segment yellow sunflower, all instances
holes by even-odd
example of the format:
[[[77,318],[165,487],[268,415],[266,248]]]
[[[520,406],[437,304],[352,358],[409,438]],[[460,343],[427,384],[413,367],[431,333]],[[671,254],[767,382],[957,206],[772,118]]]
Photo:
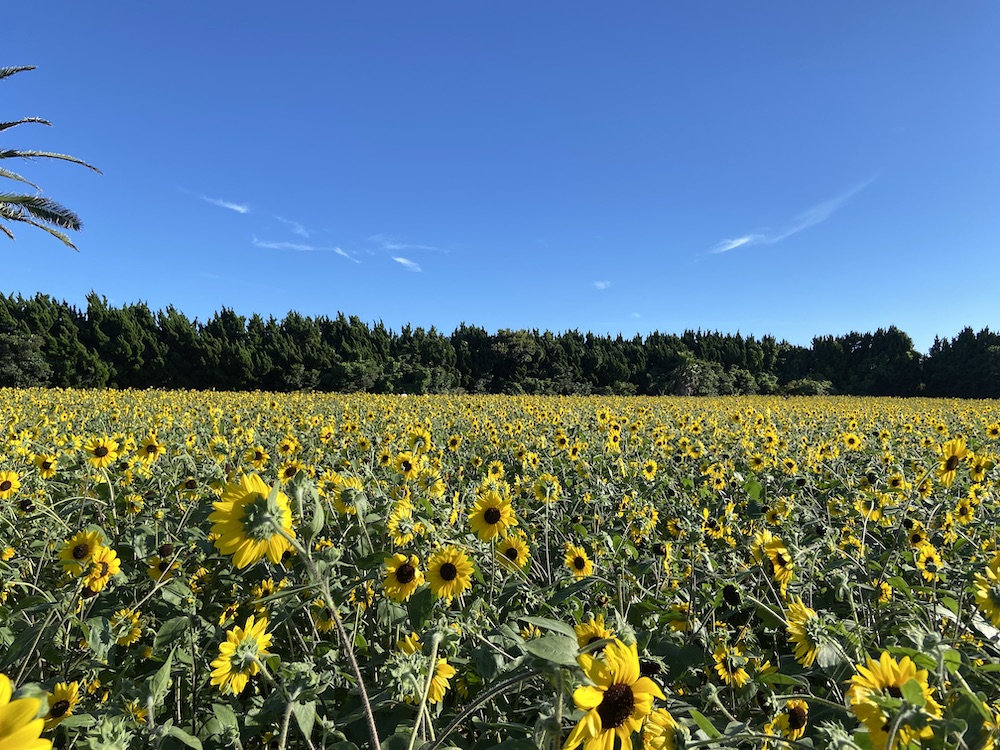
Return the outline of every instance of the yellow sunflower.
[[[956,478],[956,473],[962,461],[967,458],[970,454],[966,447],[966,441],[964,437],[958,437],[944,443],[940,450],[941,455],[937,475],[939,482],[945,487],[950,487]]]
[[[433,704],[438,703],[442,701],[450,685],[449,680],[456,675],[456,671],[452,666],[448,664],[446,659],[440,658],[437,663],[428,694],[428,703]]]
[[[223,694],[230,692],[238,696],[247,685],[249,678],[259,673],[261,659],[271,655],[266,649],[272,643],[272,635],[266,632],[268,621],[266,616],[256,620],[253,614],[247,618],[244,628],[237,626],[227,632],[227,640],[219,645],[219,656],[211,662],[211,684],[217,686]]]
[[[493,491],[489,491],[479,496],[469,514],[471,528],[481,540],[488,541],[500,536],[506,536],[508,528],[518,525],[512,506],[510,498]]]
[[[427,579],[433,593],[436,597],[450,600],[453,596],[461,594],[472,586],[473,564],[462,550],[454,546],[448,546],[435,551],[428,560],[428,566]]]
[[[0,474],[0,499],[8,499],[12,497],[21,486],[19,480],[17,473],[12,471],[2,471]]]
[[[214,510],[209,516],[212,534],[217,534],[214,544],[222,554],[233,555],[233,563],[241,569],[260,560],[266,555],[270,561],[276,564],[280,563],[284,552],[290,548],[290,544],[278,531],[276,527],[280,527],[291,537],[296,536],[291,524],[292,517],[288,497],[277,489],[271,490],[255,473],[225,486],[221,501],[213,503]]]
[[[803,700],[797,698],[786,701],[784,710],[770,722],[764,726],[765,734],[776,735],[792,740],[796,740],[804,736],[808,718],[808,704]]]
[[[791,601],[785,613],[788,637],[794,645],[794,656],[797,662],[803,666],[808,667],[812,666],[819,652],[821,645],[821,623],[815,610],[805,605],[800,597]]]
[[[136,643],[142,636],[139,613],[129,609],[122,609],[115,612],[110,621],[110,627],[113,635],[116,639],[116,643],[120,646],[127,647]]]
[[[45,731],[51,730],[66,718],[71,715],[80,698],[78,682],[74,681],[69,683],[57,683],[47,699],[49,708],[44,720]]]
[[[998,575],[998,565],[992,564],[985,568],[984,574],[976,574],[974,587],[976,603],[983,613],[995,627],[1000,627],[1000,575]]]
[[[720,644],[713,650],[713,657],[716,672],[725,684],[741,688],[750,680],[750,676],[745,667],[747,660],[738,646]]]
[[[139,459],[148,464],[154,463],[165,451],[165,447],[158,440],[156,433],[150,433],[142,442],[139,447]]]
[[[0,747],[18,750],[50,750],[51,740],[39,738],[45,726],[45,719],[37,717],[41,702],[38,698],[26,697],[11,701],[13,693],[11,682],[6,675],[0,674]]]
[[[402,554],[396,553],[392,557],[386,558],[384,562],[386,571],[384,586],[387,595],[394,601],[401,602],[408,600],[418,587],[424,583],[424,576],[419,567],[419,560],[416,555],[412,555],[408,558]]]
[[[97,531],[80,531],[64,543],[59,555],[62,567],[67,574],[75,576],[80,575],[90,564],[94,556],[103,546],[103,535]]]
[[[868,729],[872,737],[874,748],[885,748],[888,740],[888,729],[894,720],[874,698],[902,698],[902,686],[913,680],[919,685],[924,697],[924,711],[934,717],[941,717],[941,707],[935,700],[928,682],[928,670],[919,670],[907,655],[897,662],[888,652],[882,652],[878,660],[868,658],[865,665],[856,665],[856,672],[850,680],[851,686],[847,694],[850,709]],[[908,725],[902,725],[897,733],[897,744],[905,746],[913,740],[927,739],[933,736],[933,729],[928,725],[915,730]]]
[[[599,640],[613,638],[615,637],[615,633],[612,629],[605,627],[604,615],[599,614],[591,619],[574,626],[574,630],[576,634],[578,645],[581,649]]]
[[[57,458],[51,454],[46,453],[36,455],[32,461],[42,479],[50,479],[55,476],[58,467],[57,462]]]
[[[113,576],[121,572],[121,561],[116,552],[112,548],[101,546],[91,557],[90,570],[84,581],[84,585],[95,593],[103,590]]]
[[[94,437],[84,445],[84,449],[88,456],[87,460],[96,468],[105,468],[115,462],[119,455],[119,444],[116,440],[105,437]]]
[[[577,579],[582,578],[592,575],[594,571],[594,567],[584,548],[567,543],[565,549],[565,554],[564,561],[566,566],[573,574]]]
[[[524,535],[520,533],[513,533],[505,539],[497,546],[496,551],[497,555],[502,559],[504,564],[512,565],[517,568],[523,568],[530,563],[530,551],[529,546]]]
[[[643,750],[676,750],[677,746],[685,747],[689,734],[683,726],[679,725],[669,712],[661,708],[653,711],[649,716],[643,728]]]
[[[573,696],[576,707],[586,713],[570,733],[563,750],[571,750],[583,744],[585,750],[609,750],[614,747],[616,736],[622,748],[631,746],[631,735],[640,730],[645,719],[652,713],[653,698],[666,699],[660,687],[649,678],[641,676],[636,644],[628,645],[617,639],[605,647],[603,657],[599,659],[591,654],[581,654],[576,658],[592,685],[577,687]]]

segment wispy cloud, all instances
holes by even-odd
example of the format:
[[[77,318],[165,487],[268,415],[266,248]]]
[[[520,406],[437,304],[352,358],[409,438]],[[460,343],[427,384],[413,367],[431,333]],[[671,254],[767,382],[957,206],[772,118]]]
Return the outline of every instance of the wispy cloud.
[[[350,253],[339,247],[326,247],[307,244],[288,242],[278,242],[261,240],[254,236],[252,242],[254,246],[266,249],[281,250],[289,250],[299,252],[332,252],[356,263],[362,263]]]
[[[250,207],[245,204],[240,204],[220,199],[210,197],[203,195],[197,196],[204,201],[216,206],[231,210],[241,214],[246,214],[250,212]]]
[[[305,238],[309,238],[309,232],[301,223],[278,216],[274,217],[279,221],[289,226],[292,232]]]
[[[393,260],[400,264],[409,270],[415,272],[421,272],[421,268],[418,264],[411,260],[406,258],[402,257],[393,256]]]
[[[593,286],[599,290],[604,290],[610,287],[611,283],[610,281],[596,281]]]
[[[873,177],[828,200],[815,205],[797,215],[781,231],[752,233],[735,238],[722,240],[708,252],[712,253],[724,253],[740,247],[761,244],[768,245],[780,242],[802,231],[825,221],[854,196],[873,182],[875,178]]]
[[[447,250],[434,246],[404,242],[400,241],[395,238],[384,235],[377,234],[369,237],[369,241],[377,243],[385,250],[389,251],[412,250],[426,250],[444,253],[448,252]]]

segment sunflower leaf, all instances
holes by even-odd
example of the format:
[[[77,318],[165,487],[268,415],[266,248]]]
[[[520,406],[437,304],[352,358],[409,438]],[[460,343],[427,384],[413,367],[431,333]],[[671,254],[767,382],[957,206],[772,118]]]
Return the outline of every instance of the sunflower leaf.
[[[564,622],[550,618],[530,616],[524,616],[519,618],[521,620],[545,630],[549,630],[576,639],[576,634],[573,627]]]
[[[910,679],[900,687],[903,697],[909,704],[918,708],[922,708],[926,703],[926,698],[920,684],[915,679]]]
[[[525,642],[522,647],[531,655],[548,662],[562,666],[576,667],[578,651],[576,639],[558,635],[548,635]]]
[[[723,737],[722,733],[715,727],[709,719],[700,712],[694,709],[690,709],[689,713],[691,717],[702,731],[707,735],[709,739],[718,739]]]

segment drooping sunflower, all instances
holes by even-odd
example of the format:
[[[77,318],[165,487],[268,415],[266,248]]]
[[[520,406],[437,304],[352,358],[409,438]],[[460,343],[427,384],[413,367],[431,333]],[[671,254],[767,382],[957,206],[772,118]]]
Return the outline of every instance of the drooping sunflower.
[[[993,626],[1000,627],[1000,575],[999,566],[992,564],[984,568],[984,574],[976,574],[974,583],[976,604]]]
[[[278,531],[276,527],[281,527],[290,537],[295,537],[288,497],[281,491],[272,492],[257,474],[251,474],[225,486],[221,500],[213,503],[214,511],[208,516],[212,524],[211,533],[218,535],[213,544],[223,554],[233,556],[233,563],[241,569],[260,560],[266,555],[270,561],[276,564],[280,563],[284,552],[290,548],[290,544]]]
[[[94,556],[103,545],[103,535],[99,532],[90,530],[79,532],[65,542],[60,552],[59,557],[64,571],[68,574],[74,576],[81,575],[90,564]]]
[[[604,617],[601,613],[590,619],[574,626],[578,645],[582,649],[590,644],[600,640],[614,638],[615,634],[614,630],[606,627]]]
[[[142,629],[140,625],[140,617],[138,612],[128,609],[122,609],[115,612],[110,621],[110,627],[113,635],[116,639],[116,643],[120,646],[127,647],[136,643],[142,637]]]
[[[21,486],[19,480],[17,473],[12,471],[2,471],[0,474],[0,499],[8,499],[12,497]]]
[[[267,616],[255,620],[255,615],[249,615],[243,628],[236,626],[227,632],[227,640],[219,645],[219,656],[212,661],[211,684],[217,686],[223,694],[230,692],[238,696],[246,686],[250,678],[260,672],[260,661],[271,654],[266,649],[271,645],[272,635],[266,632],[268,624]]]
[[[408,600],[418,587],[424,583],[424,575],[419,568],[419,558],[411,554],[409,558],[402,554],[396,553],[384,561],[386,571],[384,586],[387,595],[394,601],[401,602]]]
[[[45,727],[44,718],[36,718],[41,704],[39,698],[25,697],[12,701],[13,690],[9,677],[0,673],[0,747],[18,750],[50,750],[51,740],[39,738]]]
[[[522,569],[530,563],[530,550],[526,539],[522,533],[512,533],[497,546],[496,551],[497,555],[507,564]]]
[[[67,683],[63,682],[57,683],[47,698],[49,709],[44,720],[45,731],[49,731],[71,715],[80,698],[78,682],[74,681]]]
[[[671,714],[665,709],[661,708],[653,711],[649,716],[643,728],[643,750],[676,750],[677,746],[685,747],[689,734],[685,728],[678,724]]]
[[[311,610],[312,616],[316,629],[320,633],[326,633],[331,631],[335,628],[336,624],[333,614],[323,598],[313,600]]]
[[[414,654],[422,649],[419,634],[411,631],[410,635],[404,636],[397,641],[396,646],[397,650],[405,654]]]
[[[594,571],[594,567],[584,548],[568,543],[565,548],[565,554],[564,561],[566,566],[573,574],[577,579],[582,578],[592,575]]]
[[[785,708],[770,722],[766,724],[764,728],[766,734],[777,735],[792,740],[797,740],[804,736],[808,718],[808,705],[804,700],[798,699],[786,700]]]
[[[355,476],[336,475],[333,490],[333,501],[337,512],[346,515],[357,515],[356,501],[363,492],[364,487],[361,479]]]
[[[957,471],[962,461],[970,455],[966,447],[966,441],[964,437],[958,437],[944,443],[940,450],[940,461],[937,473],[938,480],[945,487],[950,487],[955,480]]]
[[[90,560],[90,570],[84,580],[84,585],[95,593],[104,590],[111,578],[121,572],[121,562],[116,551],[103,545],[95,551]]]
[[[738,646],[733,645],[719,644],[713,651],[713,657],[716,672],[725,684],[741,688],[750,680],[750,676],[745,667],[747,660]]]
[[[666,699],[660,687],[648,677],[641,676],[636,644],[627,645],[618,639],[606,646],[601,660],[591,654],[580,654],[577,660],[591,684],[577,688],[573,696],[576,707],[586,713],[569,734],[563,750],[571,750],[583,744],[584,750],[611,750],[617,737],[622,748],[630,746],[631,735],[641,729],[644,720],[652,713],[653,698]]]
[[[452,666],[448,664],[446,658],[439,658],[435,667],[435,671],[432,678],[427,700],[431,704],[435,704],[441,702],[444,698],[447,691],[450,686],[449,680],[456,675],[456,670]]]
[[[558,478],[553,475],[548,473],[544,473],[536,479],[532,487],[533,494],[539,502],[548,503],[555,502],[561,496],[562,488]]]
[[[884,650],[878,660],[868,658],[865,665],[856,665],[856,672],[850,680],[851,686],[847,693],[849,708],[868,729],[875,748],[884,748],[888,740],[888,730],[893,719],[873,698],[877,696],[888,698],[902,698],[902,686],[913,679],[919,686],[925,699],[923,710],[934,717],[941,717],[941,707],[933,698],[933,690],[928,683],[928,670],[919,670],[907,655],[898,662]],[[916,729],[904,724],[899,729],[897,736],[898,745],[906,746],[913,740],[933,738],[933,730],[929,725]]]
[[[489,541],[499,536],[506,536],[508,528],[516,526],[518,522],[513,510],[510,498],[493,491],[489,491],[479,496],[469,514],[471,528],[482,541]]]
[[[805,605],[800,597],[791,601],[785,613],[788,637],[794,645],[794,656],[797,662],[803,666],[808,667],[812,666],[821,649],[821,622],[816,611]]]
[[[118,459],[119,453],[119,444],[116,440],[105,437],[95,437],[90,440],[84,445],[84,449],[88,457],[87,460],[96,468],[104,468],[112,464]]]
[[[472,585],[473,564],[462,550],[454,546],[446,546],[434,552],[428,560],[428,567],[427,578],[433,594],[437,597],[449,600],[456,595],[460,595]]]
[[[780,591],[783,597],[793,576],[794,563],[791,554],[780,539],[774,538],[764,546],[764,552],[771,565],[773,578],[779,585]]]

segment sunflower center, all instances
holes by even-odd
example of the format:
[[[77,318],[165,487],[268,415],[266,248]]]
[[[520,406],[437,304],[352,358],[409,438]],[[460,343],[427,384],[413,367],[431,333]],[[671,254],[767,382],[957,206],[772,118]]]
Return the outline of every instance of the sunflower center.
[[[410,473],[412,469],[412,465],[411,462],[405,460],[401,462],[400,467],[403,473]]]
[[[518,552],[517,548],[512,546],[508,548],[503,552],[506,558],[512,561],[516,561],[518,558]]]
[[[158,452],[158,448],[155,444],[151,444],[146,447],[146,453],[149,455],[154,455]]]
[[[887,686],[886,691],[889,695],[895,698],[901,698],[902,696],[901,688],[895,685]]]
[[[495,507],[490,507],[485,510],[484,515],[484,519],[488,524],[493,525],[498,523],[502,516],[501,511]],[[0,485],[0,489],[4,488]]]
[[[580,570],[584,570],[586,566],[586,561],[583,557],[578,555],[573,560],[573,565],[575,569]]]
[[[796,730],[803,728],[806,724],[807,718],[807,711],[801,706],[797,705],[788,710],[788,715],[789,729]]]
[[[87,558],[89,556],[90,550],[89,545],[85,543],[80,543],[73,548],[72,553],[73,559],[80,560]]]
[[[956,471],[960,463],[960,459],[957,456],[953,455],[949,456],[945,464],[946,471],[951,472]]]
[[[456,566],[450,562],[446,562],[441,565],[439,572],[442,579],[446,581],[452,581],[456,579],[458,572]]]
[[[623,725],[633,712],[634,706],[634,695],[630,686],[625,684],[613,684],[605,691],[601,702],[596,709],[601,719],[603,729],[615,729]]]
[[[41,467],[42,471],[47,471],[51,469],[53,465],[51,461],[46,460],[42,462]]]
[[[193,490],[197,488],[197,483],[195,479],[190,479],[185,482],[185,488],[188,490]]]
[[[62,699],[53,704],[50,709],[49,715],[53,718],[58,718],[64,716],[70,707],[70,703],[68,700]]]
[[[410,563],[404,563],[396,568],[396,577],[398,582],[405,585],[413,581],[415,577],[415,569]]]
[[[103,446],[98,446],[93,450],[93,455],[98,458],[102,458],[108,455],[109,451],[107,447],[102,445]]]
[[[2,482],[0,482],[0,491],[4,492],[10,490],[14,484],[9,480],[5,480]]]

